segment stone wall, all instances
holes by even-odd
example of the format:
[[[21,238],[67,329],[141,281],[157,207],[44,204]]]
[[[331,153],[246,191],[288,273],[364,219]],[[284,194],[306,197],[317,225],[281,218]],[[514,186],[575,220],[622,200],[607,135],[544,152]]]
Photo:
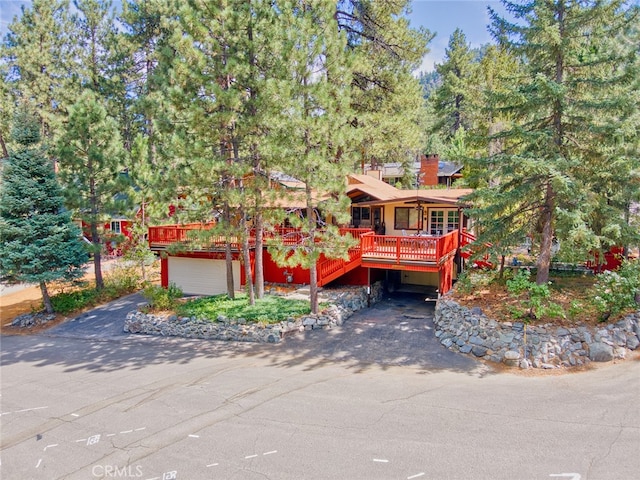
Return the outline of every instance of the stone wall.
[[[500,322],[486,317],[478,307],[469,309],[444,296],[436,304],[435,320],[436,334],[442,345],[451,350],[484,358],[512,366],[543,368],[553,368],[583,365],[591,361],[602,362],[624,357],[629,350],[635,350],[640,344],[640,310],[625,317],[617,323],[592,327],[580,325],[565,327],[549,324],[532,326],[519,322]]]
[[[243,319],[228,319],[221,317],[215,320],[191,317],[179,317],[175,315],[156,315],[135,311],[128,314],[124,326],[124,331],[129,333],[220,340],[277,343],[288,334],[315,329],[328,329],[340,325],[356,311],[367,307],[371,303],[375,303],[382,298],[383,290],[382,284],[379,282],[371,286],[370,298],[365,287],[342,287],[334,289],[322,289],[318,301],[330,303],[330,306],[317,315],[309,314],[272,324],[247,322]]]

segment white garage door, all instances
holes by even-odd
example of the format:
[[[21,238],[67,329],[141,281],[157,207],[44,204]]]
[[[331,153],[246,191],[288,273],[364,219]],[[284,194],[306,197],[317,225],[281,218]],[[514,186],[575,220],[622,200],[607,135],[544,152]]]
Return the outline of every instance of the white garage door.
[[[182,289],[185,294],[204,295],[213,295],[226,293],[226,273],[225,260],[198,259],[194,258],[174,257],[168,257],[168,279],[170,283],[174,283]],[[233,269],[235,290],[240,284],[240,261],[233,261]]]

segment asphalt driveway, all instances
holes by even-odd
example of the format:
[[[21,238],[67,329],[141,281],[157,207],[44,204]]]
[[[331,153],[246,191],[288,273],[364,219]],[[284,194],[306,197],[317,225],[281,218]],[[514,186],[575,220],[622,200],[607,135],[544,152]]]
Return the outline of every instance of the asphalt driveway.
[[[214,348],[220,353],[232,353],[241,350],[249,355],[267,356],[275,363],[286,365],[304,363],[317,366],[332,363],[363,369],[376,365],[384,368],[396,366],[413,366],[428,371],[450,370],[464,372],[486,371],[487,367],[471,358],[451,352],[441,346],[435,335],[433,324],[434,302],[424,300],[424,294],[406,293],[394,293],[371,307],[354,313],[342,326],[328,330],[309,331],[286,337],[280,344],[230,344],[226,342],[190,340],[195,348],[204,349]],[[146,303],[140,294],[133,294],[84,313],[47,331],[45,336],[70,338],[135,342],[144,338],[145,342],[179,342],[188,340],[141,336],[125,333],[123,327],[127,313]],[[220,343],[227,345],[211,345]]]

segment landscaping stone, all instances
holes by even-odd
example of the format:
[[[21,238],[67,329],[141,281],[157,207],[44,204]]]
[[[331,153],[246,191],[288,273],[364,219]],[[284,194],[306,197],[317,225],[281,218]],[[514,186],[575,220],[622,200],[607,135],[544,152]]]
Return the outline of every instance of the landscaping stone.
[[[485,357],[493,361],[515,366],[522,365],[535,368],[557,368],[561,366],[580,366],[589,361],[610,361],[616,358],[625,358],[627,350],[640,349],[640,311],[630,314],[615,324],[594,326],[576,325],[568,327],[557,327],[551,324],[527,326],[526,345],[524,336],[525,325],[521,322],[501,322],[488,318],[478,310],[468,308],[458,304],[448,294],[437,301],[434,323],[436,337],[447,340],[442,344],[453,351]]]
[[[613,360],[613,349],[611,346],[601,342],[597,342],[589,344],[589,356],[590,360],[597,362],[607,362]]]
[[[273,324],[255,323],[249,322],[245,319],[231,320],[219,314],[215,321],[185,317],[179,322],[175,315],[164,316],[144,313],[139,311],[130,312],[125,320],[124,331],[129,333],[233,341],[272,343],[277,343],[288,334],[315,329],[326,329],[340,325],[356,311],[366,307],[371,303],[377,303],[382,297],[384,286],[379,282],[371,286],[371,294],[368,296],[366,287],[345,287],[321,290],[319,297],[320,302],[332,304],[317,315],[308,314],[296,319],[292,318]]]

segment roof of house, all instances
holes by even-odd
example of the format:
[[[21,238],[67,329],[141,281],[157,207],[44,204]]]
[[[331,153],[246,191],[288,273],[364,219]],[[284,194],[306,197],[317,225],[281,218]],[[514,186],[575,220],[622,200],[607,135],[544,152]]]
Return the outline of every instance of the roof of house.
[[[463,169],[463,165],[454,163],[454,162],[445,161],[439,160],[437,177],[450,177],[458,173]]]
[[[359,191],[372,197],[378,200],[388,200],[400,197],[403,195],[402,191],[387,183],[365,174],[350,174],[347,178],[347,194]]]
[[[438,165],[438,170],[437,177],[449,177],[459,173],[462,169],[464,165],[444,160],[439,160]],[[404,169],[401,162],[395,162],[391,163],[385,163],[377,168],[382,170],[382,177],[392,177],[392,178],[404,176]],[[421,167],[421,161],[413,161],[413,168],[414,172],[418,172]],[[365,171],[371,170],[372,168],[370,164],[364,166]]]

